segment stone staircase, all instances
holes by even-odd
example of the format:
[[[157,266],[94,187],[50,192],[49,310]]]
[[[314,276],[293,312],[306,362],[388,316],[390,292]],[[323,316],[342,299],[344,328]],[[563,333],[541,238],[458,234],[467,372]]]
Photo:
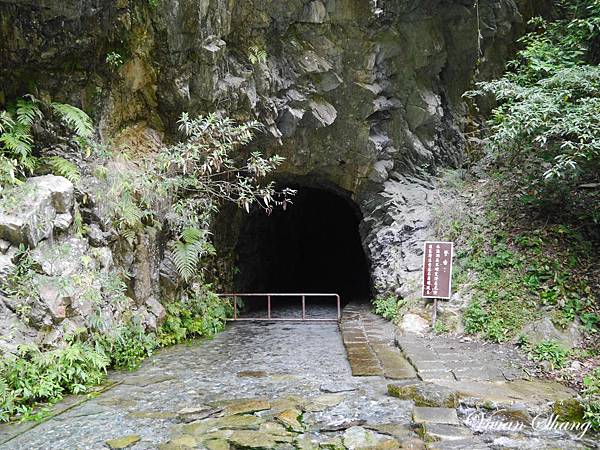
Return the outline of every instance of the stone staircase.
[[[393,380],[414,379],[417,375],[412,365],[406,359],[396,345],[394,338],[394,326],[388,321],[371,313],[369,305],[355,304],[350,304],[344,308],[340,327],[349,362],[354,376],[382,376]]]

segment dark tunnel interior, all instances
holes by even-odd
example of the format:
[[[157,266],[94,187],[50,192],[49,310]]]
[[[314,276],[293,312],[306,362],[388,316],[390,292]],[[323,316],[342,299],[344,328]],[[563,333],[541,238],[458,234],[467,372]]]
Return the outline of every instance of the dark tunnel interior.
[[[238,269],[236,284],[237,292],[326,293],[339,293],[344,304],[350,301],[368,301],[371,289],[368,263],[363,250],[359,233],[359,211],[351,200],[328,190],[308,187],[290,186],[298,191],[291,205],[285,210],[275,210],[269,215],[257,209],[245,218],[237,245]]]

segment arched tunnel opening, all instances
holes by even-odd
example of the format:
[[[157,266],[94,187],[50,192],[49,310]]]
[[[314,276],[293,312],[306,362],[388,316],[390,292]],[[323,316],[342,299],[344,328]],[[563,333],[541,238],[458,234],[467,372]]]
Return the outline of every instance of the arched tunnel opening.
[[[275,210],[269,215],[260,210],[253,211],[247,216],[242,224],[236,249],[237,263],[236,288],[238,292],[311,293],[338,293],[344,305],[352,301],[368,301],[371,293],[371,282],[368,263],[362,246],[359,228],[361,217],[359,209],[350,198],[328,189],[300,186],[288,186],[297,190],[293,203],[284,210]]]

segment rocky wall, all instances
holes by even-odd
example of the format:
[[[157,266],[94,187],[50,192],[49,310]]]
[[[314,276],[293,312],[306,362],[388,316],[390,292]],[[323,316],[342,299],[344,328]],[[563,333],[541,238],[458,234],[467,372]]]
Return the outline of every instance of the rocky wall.
[[[430,208],[435,189],[430,180],[438,167],[458,165],[462,162],[467,111],[461,97],[477,77],[499,75],[524,28],[523,16],[534,12],[531,2],[523,0],[163,0],[106,0],[32,1],[0,0],[0,102],[26,93],[79,105],[94,116],[104,142],[148,152],[174,136],[177,118],[182,111],[194,113],[220,112],[239,120],[257,119],[266,126],[255,147],[287,157],[278,177],[303,177],[311,183],[324,183],[349,193],[362,212],[361,232],[376,291],[407,295],[414,287],[422,241],[430,235]],[[147,254],[133,257],[144,268],[134,272],[132,295],[157,299],[160,258]],[[118,54],[123,63],[111,63],[108,54]],[[235,230],[224,246],[234,246]],[[140,279],[142,273],[152,274],[148,279]]]

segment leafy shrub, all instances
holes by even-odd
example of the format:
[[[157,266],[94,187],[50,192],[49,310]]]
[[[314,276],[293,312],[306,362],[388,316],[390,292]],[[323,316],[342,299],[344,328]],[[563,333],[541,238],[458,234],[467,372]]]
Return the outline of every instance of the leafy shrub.
[[[61,399],[66,394],[76,394],[85,392],[88,386],[98,384],[103,381],[110,360],[102,350],[98,350],[88,344],[77,342],[71,342],[63,349],[43,352],[34,345],[23,345],[19,347],[18,357],[6,357],[0,360],[0,421],[8,421],[12,415],[28,413],[38,402],[54,402]]]
[[[488,315],[481,305],[479,301],[472,301],[464,313],[463,318],[465,327],[465,331],[470,334],[476,334],[484,331],[488,322]]]
[[[385,297],[378,297],[373,300],[373,304],[375,313],[385,318],[385,319],[393,321],[397,317],[399,310],[398,300],[395,296],[391,296]]]
[[[245,160],[237,161],[234,154],[237,150],[253,141],[254,133],[261,127],[258,122],[237,123],[231,119],[214,114],[192,118],[184,112],[178,122],[183,138],[179,143],[162,149],[157,156],[150,161],[149,168],[152,180],[151,189],[156,191],[156,185],[161,186],[162,194],[174,199],[172,210],[167,219],[177,238],[172,247],[175,265],[183,279],[189,282],[197,272],[199,259],[214,252],[209,240],[210,235],[207,231],[213,214],[222,202],[232,202],[249,212],[254,205],[268,212],[275,207],[286,207],[295,192],[289,189],[277,190],[273,181],[261,186],[260,180],[271,174],[284,160],[277,155],[265,158],[258,152],[254,152]]]
[[[513,185],[512,191],[523,193],[514,198],[545,215],[570,216],[572,221],[583,222],[597,237],[600,212],[594,199],[598,192],[582,192],[576,188],[583,183],[597,183],[600,170],[600,129],[597,125],[600,119],[600,69],[597,64],[600,56],[600,3],[596,0],[561,0],[557,2],[558,19],[550,21],[536,17],[530,24],[535,29],[521,40],[522,49],[510,66],[510,70],[501,79],[479,83],[476,90],[466,93],[466,97],[481,96],[493,96],[498,103],[487,124],[486,137],[486,149],[492,160],[501,167]]]
[[[232,315],[231,306],[206,288],[202,288],[197,292],[190,292],[178,300],[165,305],[168,316],[158,332],[158,339],[161,346],[176,344],[195,337],[210,337],[224,328],[227,317]]]
[[[539,343],[532,348],[530,354],[531,358],[537,361],[546,361],[550,362],[553,368],[560,368],[564,366],[567,360],[568,350],[564,349],[557,341],[547,340]]]
[[[93,338],[97,347],[103,351],[110,359],[110,366],[115,368],[122,369],[133,370],[138,368],[143,360],[152,355],[154,351],[158,346],[158,342],[154,333],[146,333],[139,323],[133,322],[121,326],[107,334],[95,334]]]
[[[435,334],[444,334],[449,332],[450,331],[450,327],[449,326],[445,321],[438,319],[433,327],[433,330]]]
[[[584,419],[592,423],[592,427],[596,430],[600,430],[600,369],[598,366],[584,378],[583,383],[584,387],[582,391],[585,400],[584,405],[585,414],[584,415]]]

